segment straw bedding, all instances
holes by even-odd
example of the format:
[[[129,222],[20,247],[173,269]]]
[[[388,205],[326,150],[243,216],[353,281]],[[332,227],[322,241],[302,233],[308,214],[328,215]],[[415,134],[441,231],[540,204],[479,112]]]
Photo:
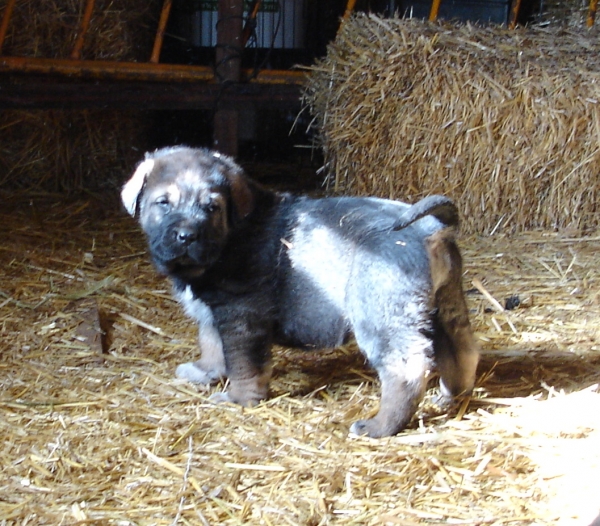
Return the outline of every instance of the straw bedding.
[[[371,194],[413,200],[430,193],[442,193],[455,197],[465,215],[464,229],[469,232],[518,231],[533,228],[553,229],[560,228],[587,229],[599,226],[600,118],[600,49],[597,28],[591,31],[553,27],[508,30],[498,27],[482,27],[446,23],[432,24],[418,20],[387,19],[361,14],[344,23],[325,57],[312,68],[305,89],[305,103],[314,115],[314,127],[319,131],[326,157],[329,187],[336,191],[355,194]]]
[[[0,265],[0,437],[0,524],[117,524],[121,525],[222,524],[306,525],[333,524],[490,524],[587,525],[599,510],[597,476],[600,459],[599,261],[600,237],[597,233],[581,237],[538,231],[513,236],[471,237],[462,240],[466,270],[465,279],[473,323],[485,349],[477,390],[471,402],[446,412],[433,405],[433,386],[409,431],[381,441],[347,435],[347,429],[356,416],[376,410],[377,381],[352,345],[323,353],[306,353],[282,348],[277,350],[271,400],[251,409],[209,403],[206,396],[224,386],[204,390],[174,379],[175,364],[194,358],[196,331],[170,297],[168,284],[152,270],[136,225],[117,206],[115,196],[105,194],[83,201],[70,201],[48,194],[2,195]],[[519,296],[519,307],[510,311],[500,309],[508,297]]]

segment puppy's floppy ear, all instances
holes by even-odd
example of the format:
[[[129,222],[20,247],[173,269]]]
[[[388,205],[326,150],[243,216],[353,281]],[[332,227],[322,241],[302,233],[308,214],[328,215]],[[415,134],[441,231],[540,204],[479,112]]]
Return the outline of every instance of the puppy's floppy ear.
[[[251,183],[241,171],[234,174],[234,176],[230,178],[231,199],[234,207],[234,215],[236,219],[240,220],[246,217],[254,210],[255,204],[255,196],[251,186]]]
[[[217,152],[213,152],[213,157],[217,159],[227,167],[223,174],[227,179],[229,183],[231,201],[233,206],[232,215],[234,220],[240,220],[248,216],[254,210],[255,204],[255,193],[253,189],[253,183],[246,176],[242,168],[230,158]]]
[[[151,172],[155,163],[154,159],[146,159],[139,164],[134,173],[127,183],[123,187],[121,193],[121,199],[126,209],[131,216],[135,216],[137,209],[138,200],[142,191],[147,177]]]

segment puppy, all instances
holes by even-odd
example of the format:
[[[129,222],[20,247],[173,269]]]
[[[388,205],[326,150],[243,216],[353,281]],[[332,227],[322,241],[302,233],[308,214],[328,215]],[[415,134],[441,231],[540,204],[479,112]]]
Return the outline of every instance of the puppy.
[[[350,431],[375,437],[397,434],[408,424],[424,394],[427,373],[437,362],[443,396],[453,397],[469,393],[473,389],[479,352],[471,331],[461,283],[462,262],[453,234],[459,219],[455,205],[446,197],[430,196],[413,205],[383,199],[342,197],[317,199],[269,191],[245,176],[241,168],[231,159],[211,150],[172,146],[146,155],[122,190],[122,200],[129,214],[137,217],[148,242],[150,253],[157,270],[171,278],[175,294],[187,314],[198,322],[201,356],[197,362],[179,365],[176,375],[189,381],[207,384],[228,376],[230,388],[219,399],[245,405],[255,404],[267,397],[271,368],[271,348],[274,343],[311,349],[336,347],[352,336],[381,379],[381,403],[376,417],[354,423]]]

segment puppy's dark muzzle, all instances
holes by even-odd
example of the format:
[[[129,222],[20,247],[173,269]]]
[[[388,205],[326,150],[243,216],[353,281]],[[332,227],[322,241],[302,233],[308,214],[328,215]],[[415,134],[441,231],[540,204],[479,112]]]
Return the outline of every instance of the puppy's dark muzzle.
[[[176,243],[184,247],[188,247],[194,242],[199,241],[199,234],[198,229],[188,225],[183,225],[174,228],[172,232],[173,237]]]

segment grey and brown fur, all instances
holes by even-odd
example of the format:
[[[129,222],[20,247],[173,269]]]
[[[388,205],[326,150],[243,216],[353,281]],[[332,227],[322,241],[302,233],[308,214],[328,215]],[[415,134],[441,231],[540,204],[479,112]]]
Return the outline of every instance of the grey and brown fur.
[[[233,160],[210,150],[175,147],[148,153],[122,191],[122,200],[130,214],[136,216],[146,236],[155,268],[172,279],[175,293],[187,314],[199,324],[200,360],[178,366],[178,377],[206,384],[228,376],[230,389],[216,398],[245,405],[254,404],[267,397],[271,368],[271,346],[276,343],[311,349],[335,347],[353,337],[381,380],[381,404],[376,417],[353,423],[351,431],[375,437],[397,434],[409,423],[423,395],[428,371],[438,364],[443,395],[452,398],[472,391],[479,354],[469,323],[461,282],[462,264],[452,231],[459,221],[455,205],[442,196],[431,196],[412,205],[383,199],[342,197],[319,199],[269,191],[248,178]]]

